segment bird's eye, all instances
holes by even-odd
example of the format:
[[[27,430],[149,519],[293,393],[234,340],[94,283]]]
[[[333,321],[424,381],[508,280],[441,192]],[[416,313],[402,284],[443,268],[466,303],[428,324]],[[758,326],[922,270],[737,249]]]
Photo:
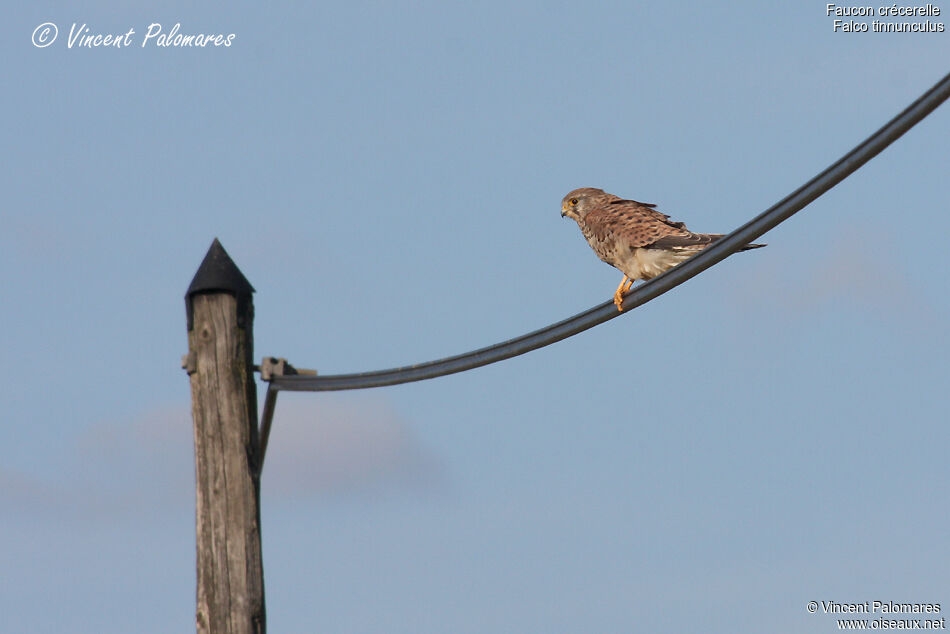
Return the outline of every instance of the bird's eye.
[[[576,206],[578,204],[578,200],[577,198],[573,198],[569,201],[572,206]]]

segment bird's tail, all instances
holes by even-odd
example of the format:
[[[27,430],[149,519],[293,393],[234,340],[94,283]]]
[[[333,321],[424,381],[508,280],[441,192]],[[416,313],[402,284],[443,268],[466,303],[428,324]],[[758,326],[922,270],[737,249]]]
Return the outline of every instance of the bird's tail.
[[[744,251],[764,247],[768,244],[751,243],[742,247],[739,251]],[[726,234],[705,234],[712,238],[713,242],[717,241],[722,238]]]

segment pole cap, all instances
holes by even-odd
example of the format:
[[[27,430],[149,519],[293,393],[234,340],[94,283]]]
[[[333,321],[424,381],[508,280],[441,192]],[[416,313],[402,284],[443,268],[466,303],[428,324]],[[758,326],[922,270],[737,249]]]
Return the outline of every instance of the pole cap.
[[[247,309],[254,310],[251,303],[252,295],[255,290],[227,253],[217,238],[215,238],[189,286],[185,296],[188,331],[193,330],[193,308],[192,299],[195,295],[219,292],[226,292],[235,296],[238,301],[238,311],[239,319],[244,315]]]

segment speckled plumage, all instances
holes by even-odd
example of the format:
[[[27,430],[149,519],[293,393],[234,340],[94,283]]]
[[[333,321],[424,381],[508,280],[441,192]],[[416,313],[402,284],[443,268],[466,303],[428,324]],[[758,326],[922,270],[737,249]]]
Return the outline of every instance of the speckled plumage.
[[[580,188],[568,193],[562,200],[562,214],[575,220],[591,247],[600,259],[624,273],[624,278],[614,295],[615,305],[621,310],[623,293],[631,287],[633,281],[651,279],[702,250],[720,238],[724,234],[703,234],[690,232],[684,223],[671,221],[668,216],[655,210],[653,204],[623,199],[595,188]],[[759,244],[749,244],[743,250],[766,246]]]

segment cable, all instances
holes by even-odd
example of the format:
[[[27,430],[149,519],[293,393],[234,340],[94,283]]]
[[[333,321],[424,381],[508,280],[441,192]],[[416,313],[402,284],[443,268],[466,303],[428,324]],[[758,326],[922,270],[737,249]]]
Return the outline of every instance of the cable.
[[[623,304],[625,312],[620,314],[612,302],[607,302],[565,320],[516,338],[470,352],[420,364],[384,370],[352,374],[317,376],[291,375],[273,377],[269,389],[291,391],[332,391],[386,386],[433,378],[471,369],[513,357],[559,341],[617,317],[661,295],[717,263],[759,237],[793,215],[854,172],[924,118],[950,96],[950,73],[901,113],[838,161],[769,209],[690,259],[659,276],[640,285],[627,295]]]

